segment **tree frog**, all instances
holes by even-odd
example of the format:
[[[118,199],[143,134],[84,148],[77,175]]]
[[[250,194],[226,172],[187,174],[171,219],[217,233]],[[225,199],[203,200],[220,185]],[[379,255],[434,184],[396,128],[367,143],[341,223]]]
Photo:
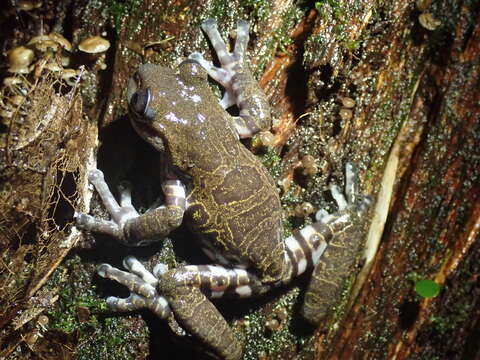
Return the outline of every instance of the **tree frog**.
[[[290,281],[308,269],[314,268],[301,313],[309,320],[316,323],[325,314],[340,286],[330,277],[343,279],[357,252],[358,240],[347,243],[336,236],[355,224],[369,206],[369,198],[359,194],[356,171],[350,163],[346,165],[345,195],[335,186],[330,189],[340,209],[332,215],[320,210],[317,221],[284,239],[282,235],[282,209],[275,183],[257,158],[239,141],[269,127],[271,119],[268,103],[247,66],[246,49],[249,38],[249,24],[239,20],[233,52],[229,52],[219,33],[216,22],[210,18],[201,24],[217,54],[221,67],[216,67],[195,52],[175,70],[152,64],[141,65],[128,83],[127,93],[131,120],[136,131],[158,151],[161,161],[162,188],[165,195],[165,204],[140,214],[132,206],[129,188],[122,189],[120,205],[110,191],[100,170],[89,173],[89,181],[94,185],[111,217],[110,221],[79,213],[75,222],[79,228],[111,235],[127,245],[137,246],[161,239],[184,222],[198,237],[199,245],[212,261],[213,265],[187,265],[169,270],[164,264],[158,264],[151,273],[134,256],[124,259],[125,272],[105,263],[97,269],[100,276],[115,280],[129,288],[131,295],[125,299],[109,297],[106,304],[113,310],[126,311],[147,308],[163,319],[169,319],[200,339],[224,359],[241,359],[243,347],[210,299],[222,297],[244,297],[257,296]],[[220,103],[212,92],[207,81],[207,73],[225,88],[225,93]],[[238,106],[239,116],[231,116],[225,109],[233,105]]]

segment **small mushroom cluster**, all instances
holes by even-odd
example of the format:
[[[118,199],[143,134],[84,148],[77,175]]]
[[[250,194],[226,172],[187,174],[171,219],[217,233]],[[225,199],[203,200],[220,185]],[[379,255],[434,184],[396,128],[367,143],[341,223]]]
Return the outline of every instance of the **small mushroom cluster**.
[[[280,179],[277,183],[283,195],[290,194],[287,196],[293,196],[294,198],[301,197],[302,189],[300,185],[294,185],[296,176],[299,176],[299,180],[303,181],[314,177],[320,170],[315,157],[309,154],[305,154],[293,164],[292,171]],[[307,201],[299,202],[295,201],[296,205],[288,211],[288,216],[299,218],[306,218],[315,213],[315,208],[313,204]]]
[[[0,120],[12,118],[16,112],[21,116],[26,116],[27,95],[33,86],[23,77],[7,77],[3,79],[3,85],[0,89]]]
[[[312,176],[318,173],[318,166],[317,166],[315,158],[311,155],[305,155],[301,158],[300,162],[300,166],[303,170],[302,169],[302,174],[305,176]]]
[[[288,319],[288,313],[286,308],[282,306],[281,307],[277,307],[267,318],[266,320],[265,327],[268,331],[273,332],[275,332],[281,330],[286,323]]]
[[[41,35],[33,37],[25,46],[23,45],[10,50],[7,54],[8,71],[16,75],[21,74],[26,75],[32,73],[35,78],[39,78],[44,70],[50,71],[68,84],[72,85],[75,77],[79,74],[74,69],[65,69],[64,67],[69,65],[70,61],[70,55],[72,51],[72,45],[67,39],[60,34],[53,32],[47,35]]]
[[[252,138],[251,146],[251,150],[255,153],[262,151],[270,147],[273,147],[274,145],[275,136],[269,131],[261,131]]]
[[[428,30],[433,31],[439,27],[442,24],[441,21],[436,18],[435,18],[433,14],[429,12],[423,12],[419,15],[418,20],[422,27]]]
[[[316,159],[311,155],[305,155],[293,165],[293,171],[298,173],[305,177],[311,177],[317,174],[319,170]],[[294,182],[293,177],[295,175],[291,174],[281,178],[277,183],[282,193],[285,194],[290,190],[292,185]],[[310,211],[309,203],[297,205],[294,212],[296,216],[302,217],[307,216],[313,212],[313,210]]]
[[[295,207],[294,213],[296,217],[302,218],[309,216],[314,213],[315,209],[313,205],[309,202],[302,202]]]
[[[9,119],[16,113],[21,116],[25,115],[28,105],[27,96],[38,79],[46,73],[73,87],[78,80],[81,71],[71,68],[73,61],[74,47],[65,37],[57,33],[53,32],[47,35],[39,35],[30,39],[27,44],[16,47],[8,51],[6,59],[8,67],[8,71],[11,75],[3,79],[3,85],[0,89],[0,118]],[[86,54],[87,60],[94,61],[96,69],[105,69],[105,53],[110,45],[109,41],[99,36],[92,36],[81,41],[78,46],[78,51]],[[28,2],[36,6],[37,2]],[[76,59],[75,63],[82,64]],[[23,4],[27,8],[28,4]]]
[[[353,115],[353,111],[351,110],[355,107],[356,103],[355,100],[349,97],[342,97],[339,99],[342,105],[341,110],[340,108],[339,114],[342,120],[346,121],[351,119]]]
[[[88,58],[95,61],[95,65],[101,70],[106,70],[105,58],[105,54],[107,50],[108,50],[110,46],[110,42],[106,39],[99,36],[93,36],[82,40],[79,44],[78,49],[83,52],[86,53]]]
[[[432,31],[436,30],[442,23],[441,21],[436,18],[431,12],[427,11],[433,0],[416,0],[416,5],[417,9],[421,12],[418,17],[418,20],[421,26],[426,29]]]
[[[16,2],[16,8],[21,11],[32,11],[32,10],[40,8],[43,4],[42,1],[22,0],[20,0]]]
[[[7,54],[7,61],[9,65],[9,72],[26,74],[30,72],[29,68],[34,59],[34,52],[30,49],[24,46],[20,46],[11,50]]]
[[[71,65],[73,47],[71,43],[64,37],[60,34],[53,32],[47,35],[41,35],[33,37],[26,45],[19,46],[7,52],[8,71],[15,74],[29,74],[33,72],[36,79],[41,76],[43,70],[47,70],[56,74],[69,85],[73,85],[78,74],[77,70],[67,68]],[[99,36],[92,36],[81,41],[78,47],[78,51],[88,54],[88,56],[98,61],[98,69],[105,69],[104,56],[110,45],[109,41]]]

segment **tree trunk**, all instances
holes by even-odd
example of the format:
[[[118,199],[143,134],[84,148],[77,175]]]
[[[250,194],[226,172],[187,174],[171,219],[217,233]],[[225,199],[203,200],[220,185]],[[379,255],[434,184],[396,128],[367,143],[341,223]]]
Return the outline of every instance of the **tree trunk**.
[[[218,305],[245,344],[245,359],[424,359],[480,359],[480,286],[478,282],[480,250],[480,8],[476,1],[418,0],[414,3],[397,0],[386,2],[325,0],[314,2],[285,0],[181,1],[49,1],[25,12],[13,1],[0,21],[4,33],[0,37],[6,50],[23,44],[39,33],[61,32],[76,48],[84,37],[102,34],[111,41],[103,63],[73,50],[72,66],[85,65],[80,82],[65,99],[79,89],[83,100],[74,107],[83,109],[75,131],[71,121],[60,122],[58,133],[70,135],[55,142],[52,150],[70,146],[80,155],[64,167],[65,153],[48,151],[48,171],[34,178],[19,164],[37,147],[12,148],[13,121],[3,119],[0,142],[3,213],[0,217],[3,262],[0,266],[0,285],[6,295],[0,299],[5,309],[0,315],[0,355],[9,358],[79,358],[89,353],[102,358],[154,358],[169,348],[185,359],[198,356],[198,345],[194,340],[191,350],[156,319],[144,314],[151,336],[137,330],[147,328],[139,316],[106,319],[102,299],[119,291],[93,277],[98,290],[92,291],[93,262],[120,262],[123,255],[139,250],[118,247],[114,253],[109,250],[113,243],[95,236],[79,242],[80,235],[71,229],[73,211],[88,211],[85,173],[96,145],[94,123],[99,123],[102,146],[98,149],[98,166],[104,170],[111,186],[128,177],[138,189],[138,204],[145,206],[158,195],[156,154],[136,135],[126,119],[125,85],[139,63],[154,62],[173,67],[194,51],[212,54],[198,26],[204,18],[216,17],[224,37],[235,28],[236,19],[248,19],[252,25],[249,55],[253,71],[272,104],[274,117],[274,150],[257,151],[278,182],[289,228],[313,221],[297,215],[295,207],[306,202],[332,211],[336,208],[327,193],[329,183],[342,183],[344,165],[348,160],[359,167],[363,193],[370,195],[374,201],[363,225],[366,246],[334,310],[316,329],[307,329],[297,310],[306,279],[264,298]],[[162,260],[173,267],[179,261],[191,261],[191,234],[179,233],[159,246],[139,251],[151,263]],[[20,207],[29,187],[54,183],[59,196],[36,194],[35,201]],[[414,289],[420,280],[433,280],[442,290],[431,298]],[[315,159],[314,171],[308,172],[302,162],[307,154]],[[47,314],[51,322],[39,330],[39,314]],[[47,305],[40,306],[31,298],[36,294],[39,301],[48,295]],[[73,181],[67,186],[62,182],[67,172]],[[56,210],[60,203],[67,211],[60,216]],[[70,248],[71,256],[58,267]],[[22,319],[19,310],[33,314]],[[41,333],[41,340],[26,341]],[[74,106],[66,101],[65,110]]]

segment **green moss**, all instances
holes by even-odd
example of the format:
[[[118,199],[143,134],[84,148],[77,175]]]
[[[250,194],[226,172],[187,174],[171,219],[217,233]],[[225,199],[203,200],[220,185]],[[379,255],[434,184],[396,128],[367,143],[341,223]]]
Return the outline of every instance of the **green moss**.
[[[122,1],[114,0],[110,0],[106,2],[106,6],[110,15],[113,19],[117,35],[122,24],[122,20],[127,16],[133,16],[138,8],[142,2],[141,0],[128,0]]]
[[[463,263],[456,276],[455,280],[449,280],[443,289],[445,293],[449,292],[451,295],[447,306],[443,305],[443,311],[436,313],[440,315],[430,317],[432,327],[443,337],[458,330],[457,329],[465,324],[475,313],[475,306],[474,295],[479,287],[476,279],[477,271],[474,269],[479,267],[476,265],[477,259],[474,252],[472,252],[473,255]]]
[[[95,359],[122,360],[137,359],[139,353],[145,352],[148,342],[148,328],[144,326],[136,327],[134,331],[128,327],[131,320],[123,318],[104,318],[103,314],[106,309],[105,301],[99,297],[94,286],[91,282],[94,266],[90,264],[82,264],[81,259],[77,256],[67,260],[57,268],[46,285],[50,289],[59,289],[59,299],[48,313],[49,319],[48,329],[60,330],[76,338],[75,359]]]
[[[332,321],[331,325],[335,324],[336,321],[340,320],[343,316],[347,308],[348,303],[351,289],[354,283],[356,277],[354,273],[345,279],[342,285],[342,292],[338,300],[333,309],[334,316],[332,317]]]
[[[291,314],[295,313],[292,309],[300,292],[299,288],[294,288],[284,295],[280,297],[268,311],[257,310],[246,316],[243,321],[244,333],[246,340],[246,344],[244,354],[244,360],[249,360],[258,359],[262,353],[270,359],[280,359],[284,358],[282,354],[290,349],[304,344],[308,338],[303,338],[296,334],[292,334],[291,329],[291,323],[292,321]],[[269,318],[273,317],[277,310],[285,311],[287,316],[284,320],[279,320],[280,326],[276,329],[270,330],[266,328],[266,324]],[[268,306],[263,307],[268,309]]]
[[[302,14],[298,8],[292,6],[287,8],[286,8],[280,16],[282,20],[279,25],[271,35],[272,36],[267,37],[265,43],[261,44],[261,46],[257,46],[255,50],[251,55],[251,57],[256,59],[256,65],[253,73],[257,76],[263,72],[268,62],[270,61],[277,51],[287,52],[287,46],[291,44],[293,40],[290,36],[290,31],[296,22],[300,21]]]
[[[271,13],[271,6],[269,1],[265,0],[244,0],[240,2],[240,6],[245,12],[249,13],[249,17],[263,21],[267,20]]]
[[[326,11],[330,11],[330,9],[333,9],[334,14],[336,14],[339,18],[343,13],[341,10],[340,2],[335,0],[322,0],[320,1],[316,1],[314,5],[315,9],[319,12],[319,14],[325,13]]]
[[[344,43],[345,48],[350,51],[355,51],[359,49],[361,44],[361,41],[357,40],[349,40],[347,39]]]
[[[274,179],[278,179],[280,176],[282,169],[281,163],[281,159],[277,152],[277,150],[273,148],[268,148],[267,152],[261,156],[261,160],[263,164],[270,172],[270,173]]]
[[[296,228],[290,218],[283,220],[283,232],[284,238],[285,238],[291,235],[293,230]]]
[[[135,339],[138,335],[131,331],[126,330],[123,326],[121,319],[110,318],[105,320],[101,327],[101,331],[96,331],[94,338],[92,335],[89,341],[83,342],[79,348],[76,357],[77,360],[102,359],[123,360],[138,359],[138,355],[137,350],[130,346],[130,342]],[[141,327],[139,333],[148,336],[148,331],[146,327]]]
[[[208,9],[203,15],[207,18],[213,18],[218,21],[221,19],[227,18],[233,13],[237,13],[238,8],[234,2],[228,2],[220,0],[215,0],[207,2]]]

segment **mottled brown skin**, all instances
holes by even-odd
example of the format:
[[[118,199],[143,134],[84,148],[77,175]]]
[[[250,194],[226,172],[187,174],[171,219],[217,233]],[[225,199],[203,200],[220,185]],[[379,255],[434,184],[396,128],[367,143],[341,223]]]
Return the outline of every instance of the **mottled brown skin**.
[[[188,207],[183,219],[186,224],[232,264],[240,263],[256,270],[263,283],[270,283],[282,279],[285,269],[284,246],[281,229],[281,206],[274,182],[259,160],[239,141],[228,114],[220,105],[208,85],[205,71],[196,62],[186,61],[180,65],[178,71],[151,64],[141,65],[129,84],[129,102],[133,93],[141,87],[150,89],[152,96],[149,106],[154,118],[148,121],[134,113],[131,117],[134,127],[143,138],[166,155],[169,164],[174,172],[179,170],[190,178],[192,188],[187,198]],[[145,223],[146,230],[152,226]]]
[[[230,117],[219,104],[208,85],[205,71],[195,62],[187,61],[180,65],[178,71],[151,64],[141,66],[129,84],[128,93],[129,100],[139,88],[148,88],[151,95],[148,107],[147,118],[132,111],[132,122],[138,133],[161,152],[164,164],[168,169],[165,174],[173,173],[191,179],[186,211],[183,218],[187,225],[204,240],[213,254],[219,254],[232,265],[241,264],[255,271],[263,283],[271,283],[281,280],[286,270],[282,233],[280,200],[273,180],[256,157],[239,142]],[[183,326],[219,352],[225,359],[238,359],[242,352],[242,346],[234,336],[227,323],[199,288],[181,282],[176,271],[170,271],[161,277],[157,286],[159,293],[166,297],[175,317]],[[141,237],[158,234],[159,228],[168,222],[167,228],[181,222],[181,214],[156,208],[164,214],[151,214],[152,219],[145,219],[136,231]]]

